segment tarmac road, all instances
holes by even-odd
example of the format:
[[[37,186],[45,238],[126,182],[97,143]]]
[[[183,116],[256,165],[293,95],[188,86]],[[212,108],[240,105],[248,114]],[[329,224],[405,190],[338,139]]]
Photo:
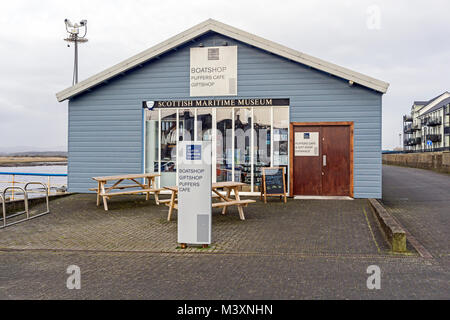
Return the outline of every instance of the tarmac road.
[[[437,173],[428,170],[391,166],[383,166],[383,202],[386,208],[400,223],[404,227],[436,258],[448,257],[450,253],[450,175]]]

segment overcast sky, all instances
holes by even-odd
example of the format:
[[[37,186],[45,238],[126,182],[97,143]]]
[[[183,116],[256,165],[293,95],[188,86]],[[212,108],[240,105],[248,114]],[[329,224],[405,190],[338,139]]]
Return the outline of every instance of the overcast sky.
[[[69,18],[72,22],[88,19],[88,42],[80,48],[79,77],[80,81],[193,26],[209,18],[217,20],[295,49],[390,83],[390,89],[383,99],[383,149],[399,146],[399,134],[402,130],[402,114],[408,113],[414,100],[427,100],[450,89],[450,2],[446,0],[399,0],[373,1],[357,0],[249,1],[243,0],[155,1],[121,0],[23,1],[0,1],[0,150],[5,147],[30,146],[37,148],[58,149],[67,145],[67,102],[57,103],[55,93],[71,85],[73,62],[73,48],[68,48],[63,40],[65,36],[64,18]]]

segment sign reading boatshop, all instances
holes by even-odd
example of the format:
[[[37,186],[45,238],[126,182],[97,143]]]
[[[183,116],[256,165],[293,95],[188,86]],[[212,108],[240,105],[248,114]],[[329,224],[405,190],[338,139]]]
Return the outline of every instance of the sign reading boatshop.
[[[161,108],[169,108],[204,107],[237,107],[262,106],[260,107],[269,106],[289,106],[290,100],[282,98],[246,98],[242,99],[227,99],[193,100],[177,100],[155,101],[143,101],[143,107],[148,109]]]
[[[237,95],[237,46],[222,46],[220,47],[190,48],[190,96],[228,96]]]
[[[297,157],[301,156],[312,157],[319,156],[319,132],[296,132],[295,135],[295,144],[294,142],[295,156]]]
[[[178,242],[182,244],[211,244],[211,145],[210,141],[197,142],[189,141],[182,141],[178,143],[178,172],[179,176],[178,195]]]

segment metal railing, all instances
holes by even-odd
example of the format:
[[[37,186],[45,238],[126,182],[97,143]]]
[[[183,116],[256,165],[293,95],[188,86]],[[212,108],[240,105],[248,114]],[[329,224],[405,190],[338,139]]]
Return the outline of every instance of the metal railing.
[[[51,177],[67,177],[67,174],[61,174],[39,173],[33,173],[11,172],[0,172],[0,176],[4,175],[11,176],[11,180],[5,181],[0,181],[0,183],[9,184],[13,187],[11,194],[11,200],[15,200],[15,196],[14,187],[17,185],[25,185],[29,182],[25,181],[16,180],[16,176],[34,176],[47,177],[46,187],[49,194],[53,188],[54,189],[65,186],[64,184],[57,184],[51,182]],[[29,193],[35,192],[31,190],[27,192]],[[41,184],[45,186],[42,182]],[[6,197],[4,200],[6,201]],[[32,183],[35,184],[37,183]]]
[[[14,187],[11,186],[4,189],[0,196],[2,203],[2,209],[3,215],[0,219],[3,223],[0,225],[0,229],[26,221],[32,219],[45,215],[50,213],[49,204],[49,191],[47,187],[43,183],[39,182],[28,182],[24,188],[16,186]],[[28,202],[28,185],[41,185],[45,191],[46,201],[46,210],[38,214],[30,215],[29,207]],[[14,213],[7,216],[6,205],[6,195],[8,191],[13,192],[15,190],[19,190],[23,195],[24,207],[24,211]],[[9,219],[20,216],[25,214],[25,218],[15,221],[7,223],[7,219]]]
[[[386,154],[393,154],[412,153],[422,153],[437,152],[441,152],[450,151],[450,147],[434,147],[436,148],[431,147],[427,149],[408,150],[396,151],[384,151],[381,153]]]

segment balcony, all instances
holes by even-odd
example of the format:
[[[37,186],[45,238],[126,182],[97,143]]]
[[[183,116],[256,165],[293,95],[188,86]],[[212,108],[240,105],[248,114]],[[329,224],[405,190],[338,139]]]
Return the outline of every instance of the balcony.
[[[428,134],[427,136],[426,134],[426,138],[427,142],[429,140],[433,142],[433,143],[437,142],[441,142],[441,135],[435,134]]]
[[[410,115],[404,115],[403,120],[405,122],[412,122],[413,120],[412,116]]]
[[[421,126],[418,124],[414,124],[411,126],[411,130],[414,131],[421,131]]]
[[[444,134],[449,135],[450,135],[450,127],[445,127],[444,130]]]
[[[438,117],[434,118],[428,118],[427,122],[427,126],[431,127],[433,126],[437,126],[442,124],[442,120],[441,117]]]
[[[408,138],[410,139],[405,139],[404,142],[404,146],[413,146],[420,145],[421,143],[421,138]]]
[[[405,125],[404,128],[404,133],[407,134],[411,134],[413,133],[412,126],[410,123],[409,125]]]

